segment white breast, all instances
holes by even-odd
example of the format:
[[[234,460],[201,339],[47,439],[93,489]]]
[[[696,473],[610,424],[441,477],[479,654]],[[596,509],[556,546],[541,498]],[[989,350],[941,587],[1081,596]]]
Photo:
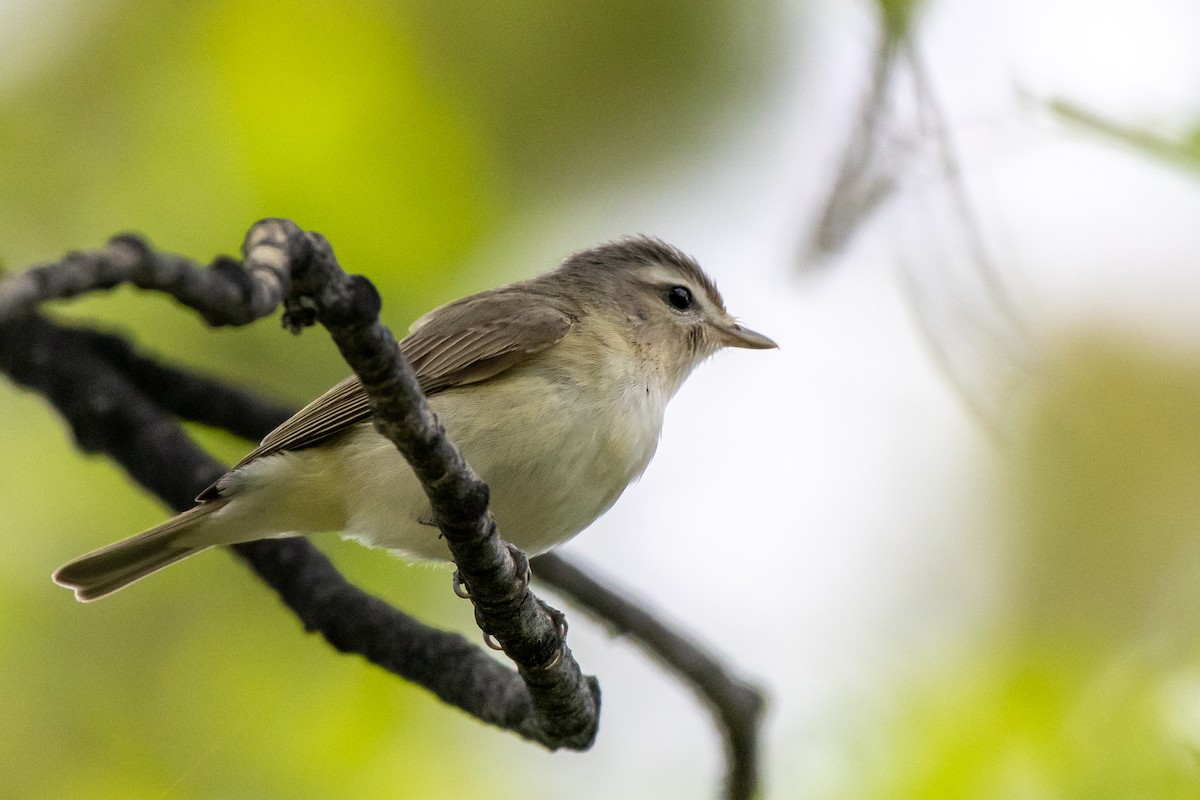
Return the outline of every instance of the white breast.
[[[490,487],[492,509],[502,536],[530,554],[541,553],[579,533],[612,505],[628,485],[644,471],[657,447],[666,399],[664,393],[634,380],[618,382],[615,393],[582,392],[577,381],[553,380],[533,371],[515,370],[483,385],[464,387],[435,395],[430,402],[451,439]],[[367,425],[360,425],[341,441],[322,471],[346,499],[347,536],[412,557],[443,560],[450,556],[435,527],[429,524],[429,504],[413,474],[392,445]]]
[[[632,481],[643,473],[657,446],[662,422],[663,404],[643,387],[631,387],[614,397],[587,396],[574,385],[528,375],[490,387],[489,403],[497,399],[490,421],[480,426],[475,414],[465,410],[467,399],[456,407],[453,396],[438,404],[449,434],[491,487],[492,507],[503,536],[529,552],[542,552],[574,536],[608,509]]]

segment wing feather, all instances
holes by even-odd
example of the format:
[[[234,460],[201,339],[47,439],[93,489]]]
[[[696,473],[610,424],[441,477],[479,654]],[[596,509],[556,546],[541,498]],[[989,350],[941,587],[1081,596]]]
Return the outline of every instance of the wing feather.
[[[536,294],[503,290],[458,300],[431,312],[417,321],[400,346],[416,372],[421,388],[427,395],[494,377],[534,354],[551,346],[566,336],[578,315],[551,298]],[[307,405],[269,434],[235,469],[265,455],[312,446],[355,424],[367,420],[371,413],[367,395],[357,377],[352,374]],[[215,483],[198,498],[211,499],[219,495]]]

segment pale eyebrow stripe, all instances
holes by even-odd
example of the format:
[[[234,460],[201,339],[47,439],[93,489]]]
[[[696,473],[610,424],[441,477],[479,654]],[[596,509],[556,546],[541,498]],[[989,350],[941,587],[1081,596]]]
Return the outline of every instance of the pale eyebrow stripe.
[[[693,296],[699,298],[706,308],[712,310],[714,306],[713,300],[709,295],[706,285],[698,285],[692,276],[676,268],[660,264],[654,264],[647,271],[647,278],[648,282],[668,287],[674,285],[683,285],[692,290]]]

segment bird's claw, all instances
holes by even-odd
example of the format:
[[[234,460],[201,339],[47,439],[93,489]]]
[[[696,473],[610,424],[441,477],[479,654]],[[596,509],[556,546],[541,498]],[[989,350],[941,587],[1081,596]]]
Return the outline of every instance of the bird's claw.
[[[470,600],[472,596],[462,578],[460,570],[456,569],[453,574],[452,579],[452,587],[455,594],[460,598]]]
[[[513,590],[504,598],[503,602],[513,602],[523,597],[531,584],[532,578],[532,570],[527,556],[518,548],[510,544],[508,547],[515,566],[520,575]],[[455,569],[452,578],[452,585],[454,593],[462,599],[472,599],[472,595],[459,569]]]

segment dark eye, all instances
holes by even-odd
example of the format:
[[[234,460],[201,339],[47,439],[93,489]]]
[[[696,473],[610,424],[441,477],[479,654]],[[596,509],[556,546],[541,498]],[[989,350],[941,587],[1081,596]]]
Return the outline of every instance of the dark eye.
[[[666,297],[668,303],[676,309],[681,311],[689,309],[693,303],[693,297],[691,292],[688,288],[681,286],[675,286],[668,290]]]

